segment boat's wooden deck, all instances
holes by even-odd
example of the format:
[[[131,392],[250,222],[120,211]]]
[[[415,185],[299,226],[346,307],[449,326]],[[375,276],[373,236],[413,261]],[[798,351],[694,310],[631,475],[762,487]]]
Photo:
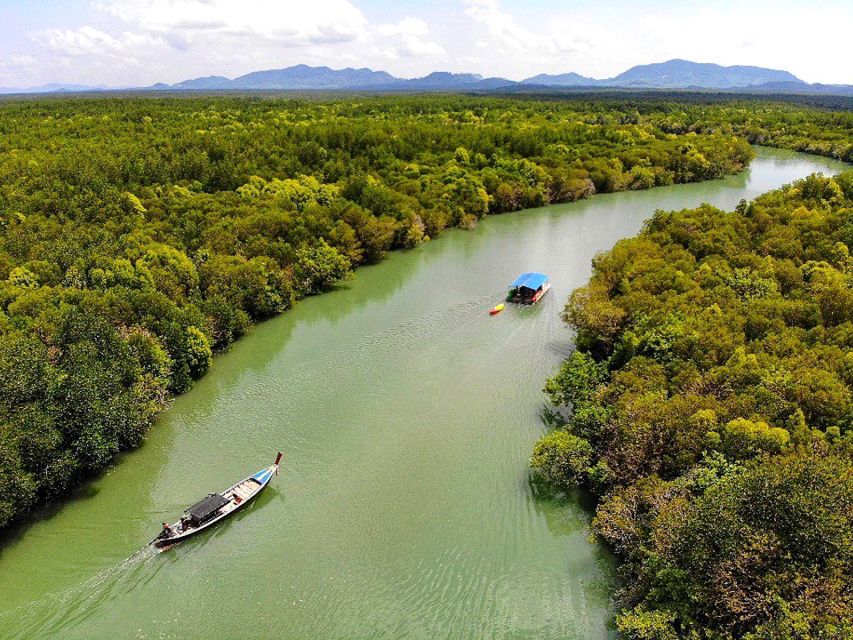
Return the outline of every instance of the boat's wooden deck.
[[[227,505],[223,507],[220,513],[226,513],[234,510],[244,502],[254,496],[260,488],[260,485],[255,481],[251,479],[247,479],[234,487],[224,494],[226,498],[230,498],[231,502]]]
[[[238,485],[233,489],[233,493],[243,499],[251,496],[258,490],[259,484],[253,480],[246,480]]]

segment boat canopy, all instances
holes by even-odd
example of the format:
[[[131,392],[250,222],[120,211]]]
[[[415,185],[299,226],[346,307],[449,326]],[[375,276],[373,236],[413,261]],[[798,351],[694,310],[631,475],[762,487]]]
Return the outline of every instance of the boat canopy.
[[[221,508],[230,502],[219,494],[211,494],[188,509],[187,512],[194,523],[199,524],[205,521]]]
[[[512,288],[524,287],[535,291],[549,280],[548,276],[544,274],[536,272],[526,272],[528,273],[523,273],[516,278],[510,286]]]

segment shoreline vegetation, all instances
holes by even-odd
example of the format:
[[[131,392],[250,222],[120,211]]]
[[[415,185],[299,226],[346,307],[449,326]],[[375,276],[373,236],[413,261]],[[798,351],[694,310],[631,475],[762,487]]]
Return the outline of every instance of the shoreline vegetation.
[[[379,261],[390,250],[414,247],[450,227],[472,227],[482,216],[586,198],[592,194],[711,179],[740,171],[752,160],[751,141],[851,160],[851,115],[774,103],[682,104],[674,101],[624,103],[411,96],[312,101],[228,97],[51,99],[3,102],[0,109],[0,528],[15,522],[40,503],[65,495],[86,478],[103,471],[120,451],[136,447],[170,395],[184,392],[209,368],[214,352],[224,350],[256,321],[285,311],[302,297],[320,293],[358,266]],[[791,136],[791,128],[809,125],[809,136]]]
[[[727,213],[707,205],[675,212],[656,212],[637,237],[623,240],[594,260],[591,281],[571,295],[563,316],[577,331],[576,349],[544,387],[563,424],[536,443],[530,465],[557,487],[585,486],[597,500],[592,534],[611,546],[621,559],[618,628],[628,640],[832,638],[853,638],[853,257],[853,170],[831,178],[814,175],[763,195]]]

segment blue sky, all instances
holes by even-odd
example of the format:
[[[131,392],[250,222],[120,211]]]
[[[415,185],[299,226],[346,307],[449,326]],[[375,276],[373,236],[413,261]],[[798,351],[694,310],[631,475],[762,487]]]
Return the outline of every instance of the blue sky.
[[[215,74],[233,77],[250,71],[302,63],[335,67],[367,66],[403,77],[421,76],[433,70],[466,71],[518,79],[541,73],[575,72],[599,78],[612,76],[634,65],[676,58],[723,64],[748,64],[788,70],[809,82],[853,83],[849,40],[853,24],[853,0],[830,0],[810,3],[787,0],[719,1],[667,0],[625,0],[586,2],[575,0],[437,0],[427,1],[345,0],[0,0],[0,86],[26,87],[51,82],[136,86]]]

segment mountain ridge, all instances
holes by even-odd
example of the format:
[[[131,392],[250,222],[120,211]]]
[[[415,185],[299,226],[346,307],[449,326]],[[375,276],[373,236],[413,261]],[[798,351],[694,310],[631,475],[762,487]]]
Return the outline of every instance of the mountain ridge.
[[[676,58],[668,61],[634,66],[611,78],[597,79],[570,72],[559,74],[540,74],[518,81],[495,77],[484,78],[481,74],[435,71],[420,78],[398,78],[383,70],[374,70],[366,67],[335,69],[325,66],[294,65],[289,67],[254,71],[232,79],[215,75],[187,79],[174,84],[159,83],[146,87],[130,87],[114,88],[56,83],[25,89],[0,87],[0,94],[19,93],[91,92],[116,90],[151,91],[265,91],[274,90],[331,91],[348,90],[371,91],[492,91],[546,88],[592,88],[695,90],[742,90],[761,93],[814,93],[853,96],[853,85],[809,84],[787,71],[747,65],[724,66],[712,63],[699,63]]]
[[[256,90],[261,89],[278,89],[284,87],[295,89],[344,89],[352,87],[367,87],[392,82],[397,79],[384,71],[375,71],[365,67],[356,69],[351,67],[335,70],[326,66],[316,67],[301,64],[281,69],[271,69],[251,72],[233,79],[227,88]]]
[[[326,66],[314,67],[302,64],[284,68],[252,72],[230,80],[221,76],[212,76],[188,80],[172,85],[172,89],[344,89],[351,88],[414,89],[495,88],[514,85],[563,86],[610,86],[628,88],[733,88],[758,86],[767,82],[805,84],[801,79],[786,71],[743,65],[723,66],[712,63],[698,63],[680,59],[674,59],[663,62],[635,66],[609,79],[596,79],[571,72],[560,74],[541,74],[518,81],[501,78],[484,78],[480,74],[436,71],[419,78],[398,78],[384,71],[376,71],[367,68],[334,70]]]
[[[603,81],[609,86],[668,88],[686,88],[695,86],[716,89],[749,87],[773,82],[806,83],[789,72],[761,67],[740,65],[724,66],[712,63],[698,63],[681,59],[672,59],[665,62],[637,65],[610,79]]]
[[[574,72],[559,74],[540,74],[521,80],[518,84],[548,86],[591,86],[600,81],[593,78],[581,75]]]

